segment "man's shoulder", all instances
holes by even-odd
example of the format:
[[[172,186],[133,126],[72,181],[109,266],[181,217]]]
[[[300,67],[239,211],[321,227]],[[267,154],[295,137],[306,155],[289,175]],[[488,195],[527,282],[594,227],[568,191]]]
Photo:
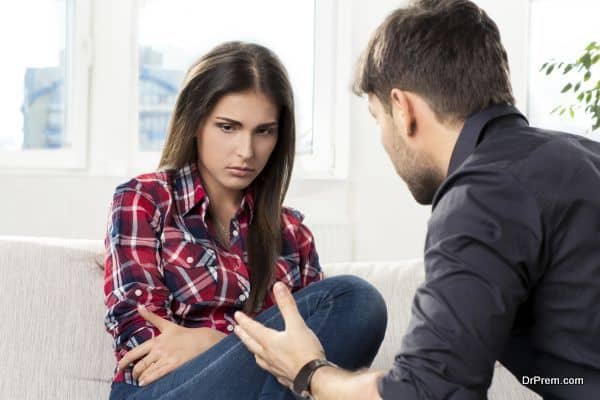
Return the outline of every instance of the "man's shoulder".
[[[518,176],[526,176],[525,172],[538,169],[564,171],[570,168],[577,168],[577,163],[591,157],[600,158],[600,143],[585,136],[527,126],[510,129],[500,129],[484,139],[464,165],[468,168],[497,168],[506,169]]]
[[[520,127],[516,129],[498,130],[484,140],[467,159],[463,165],[447,178],[443,192],[449,191],[454,186],[484,185],[499,181],[512,183],[520,186],[534,195],[544,196],[560,187],[567,187],[574,184],[572,177],[577,174],[580,179],[591,184],[600,185],[600,175],[595,171],[600,171],[600,143],[583,136],[531,127]],[[585,168],[594,165],[595,169]]]

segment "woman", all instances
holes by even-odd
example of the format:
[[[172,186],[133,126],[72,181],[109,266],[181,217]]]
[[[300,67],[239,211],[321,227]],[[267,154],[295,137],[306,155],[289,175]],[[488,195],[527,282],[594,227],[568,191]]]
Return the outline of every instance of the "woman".
[[[295,148],[294,108],[292,90],[284,68],[275,55],[260,45],[232,42],[216,47],[190,68],[178,98],[161,159],[158,172],[142,175],[118,187],[113,198],[106,242],[105,284],[106,328],[112,334],[118,364],[111,391],[111,399],[158,399],[179,398],[228,399],[285,398],[292,394],[263,371],[232,332],[234,327],[233,312],[242,310],[268,326],[276,327],[282,324],[270,290],[276,280],[283,282],[294,292],[299,307],[308,324],[320,338],[331,360],[349,368],[367,366],[375,356],[385,329],[385,307],[379,295],[371,286],[351,276],[324,280],[311,232],[303,225],[301,213],[281,206],[291,177]],[[343,343],[331,343],[342,331],[348,334]],[[347,347],[355,351],[351,356],[343,348]],[[357,318],[356,323],[341,323]]]

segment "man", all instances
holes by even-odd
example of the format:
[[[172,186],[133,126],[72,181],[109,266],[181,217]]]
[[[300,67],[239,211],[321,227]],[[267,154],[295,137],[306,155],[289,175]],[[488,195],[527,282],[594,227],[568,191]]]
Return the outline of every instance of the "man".
[[[274,374],[283,385],[310,393],[317,399],[485,399],[496,359],[500,361],[521,381],[534,381],[529,387],[547,399],[594,399],[600,392],[600,201],[600,144],[580,137],[532,128],[513,104],[507,59],[496,24],[480,9],[468,0],[421,1],[391,14],[376,31],[365,52],[357,75],[356,92],[368,94],[369,108],[380,127],[382,142],[396,169],[419,204],[432,204],[424,257],[427,278],[414,297],[412,319],[392,369],[387,372],[367,371],[349,372],[315,359],[323,358],[323,349],[298,315],[292,297],[277,284],[274,290],[287,327],[283,332],[271,331],[238,312],[236,333],[255,356],[259,365]],[[583,385],[564,384],[563,378],[583,378]],[[562,379],[550,383],[533,377]]]

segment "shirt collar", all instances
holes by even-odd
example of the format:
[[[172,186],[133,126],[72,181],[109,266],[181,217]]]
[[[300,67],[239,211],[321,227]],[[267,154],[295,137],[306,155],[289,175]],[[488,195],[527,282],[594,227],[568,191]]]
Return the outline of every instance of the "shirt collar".
[[[528,124],[526,117],[514,106],[497,104],[491,106],[473,114],[466,119],[452,154],[448,170],[448,176],[459,168],[463,163],[473,152],[481,140],[486,127],[492,121],[501,117],[512,115],[520,117]]]
[[[202,221],[205,222],[206,212],[210,201],[203,186],[199,170],[196,163],[192,162],[185,165],[176,171],[174,181],[174,195],[177,208],[182,216],[186,215],[194,208],[200,204]],[[253,217],[254,199],[254,191],[252,186],[246,190],[236,217],[239,217],[242,212],[248,212],[249,222],[251,222]]]

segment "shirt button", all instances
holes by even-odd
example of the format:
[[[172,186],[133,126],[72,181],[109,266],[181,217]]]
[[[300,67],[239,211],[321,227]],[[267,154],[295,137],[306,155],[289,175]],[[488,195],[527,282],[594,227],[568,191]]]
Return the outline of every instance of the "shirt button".
[[[194,259],[192,258],[194,257],[189,256],[191,257],[187,257],[186,261],[188,262],[186,263],[192,263]]]
[[[240,301],[244,301],[246,299],[246,295],[242,293],[241,295],[240,293],[239,299]]]
[[[142,291],[140,289],[136,289],[134,293],[135,295],[139,297],[140,296],[142,295]]]
[[[237,230],[233,230],[232,235],[233,233],[233,236],[237,237],[239,234]]]
[[[228,330],[226,331],[232,332],[234,328],[233,325],[229,324],[226,329]]]

